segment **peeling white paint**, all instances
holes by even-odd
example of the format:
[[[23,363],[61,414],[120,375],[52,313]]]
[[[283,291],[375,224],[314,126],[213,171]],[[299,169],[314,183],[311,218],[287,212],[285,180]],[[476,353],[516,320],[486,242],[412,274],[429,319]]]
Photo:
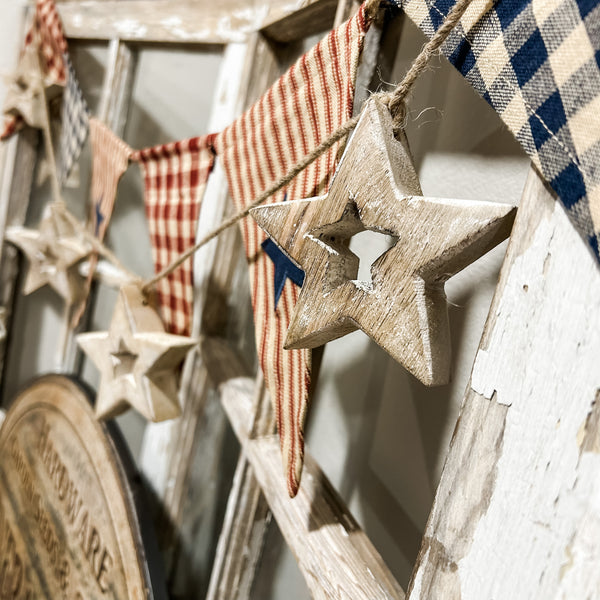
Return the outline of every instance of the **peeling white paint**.
[[[500,316],[494,327],[485,350],[479,350],[472,376],[472,389],[488,398],[496,392],[497,402],[510,406],[506,418],[502,454],[497,463],[497,476],[489,506],[477,525],[469,553],[458,562],[462,599],[499,598],[597,598],[600,582],[600,457],[594,453],[581,453],[577,437],[600,387],[600,370],[597,363],[600,350],[600,274],[594,261],[570,224],[560,205],[556,203],[552,216],[540,222],[529,246],[513,263],[497,312]]]
[[[145,36],[148,30],[147,26],[144,25],[138,21],[133,19],[124,19],[115,25],[117,30],[121,35],[128,37],[141,38]]]

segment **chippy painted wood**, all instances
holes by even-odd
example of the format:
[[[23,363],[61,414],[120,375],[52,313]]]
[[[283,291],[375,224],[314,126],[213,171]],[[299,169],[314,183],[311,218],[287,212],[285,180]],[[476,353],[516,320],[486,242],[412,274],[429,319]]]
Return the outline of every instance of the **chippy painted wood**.
[[[46,285],[50,285],[70,306],[82,297],[85,287],[85,282],[78,270],[78,263],[92,251],[91,246],[75,230],[71,223],[60,212],[50,208],[49,212],[35,230],[19,226],[8,227],[5,233],[5,239],[20,249],[27,258],[28,266],[22,293],[28,295]]]
[[[271,514],[268,504],[256,479],[253,470],[244,453],[241,452],[237,465],[217,548],[206,600],[242,600],[249,599],[267,528],[271,519]],[[215,384],[220,385],[231,379],[239,378],[243,372],[239,367],[235,370],[230,367],[236,363],[235,356],[224,342],[212,340],[204,346],[204,353]],[[260,370],[256,380],[252,403],[253,408],[250,429],[252,436],[275,433],[275,416]],[[224,360],[229,367],[226,372],[221,365]]]
[[[281,248],[305,271],[305,279],[286,338],[286,348],[316,347],[360,328],[427,386],[448,382],[450,363],[449,327],[444,282],[508,236],[515,213],[513,206],[486,202],[429,198],[423,196],[405,139],[394,139],[392,118],[385,106],[376,100],[370,100],[347,146],[327,196],[305,200],[294,200],[253,209],[252,215]],[[357,281],[359,260],[344,243],[355,234],[366,229],[396,237],[396,243],[372,264],[371,282]]]
[[[593,258],[574,230],[559,203],[533,169],[528,178],[502,271],[433,507],[409,591],[410,599],[451,598],[471,599],[596,598],[600,587],[600,546],[600,440],[598,427],[600,378],[598,359],[600,352],[600,274]]]
[[[225,334],[232,314],[223,310],[224,303],[232,304],[227,298],[232,290],[247,289],[247,281],[235,282],[239,275],[248,273],[243,254],[238,228],[233,228],[208,247],[203,248],[195,257],[195,277],[197,294],[194,306],[195,327],[199,327],[203,336],[221,336]],[[242,66],[235,115],[256,100],[280,73],[281,66],[273,47],[257,34],[248,43],[243,60],[237,59]],[[254,569],[264,533],[263,521],[257,517],[252,532],[254,554],[247,555],[248,561],[241,561],[242,557],[231,557],[226,571],[212,569],[209,585],[227,591],[228,584],[221,579],[245,581],[250,585],[254,576]],[[217,167],[211,176],[205,197],[211,197],[210,206],[203,205],[198,235],[203,235],[212,223],[218,222],[232,209],[228,200],[228,188],[225,175],[217,162]],[[223,413],[215,410],[210,403],[216,399],[209,395],[207,404],[201,410],[197,410],[195,420],[204,431],[218,431],[225,426],[226,419]],[[235,319],[240,325],[251,323],[252,315],[249,297],[236,293]],[[202,469],[195,468],[193,476],[216,478],[210,469],[206,467]],[[189,464],[191,459],[181,454],[174,463],[182,475],[182,464]],[[251,496],[252,478],[248,476],[243,493],[248,492]],[[211,360],[211,353],[204,350],[202,354],[203,364]],[[218,540],[228,536],[226,522]],[[239,547],[246,545],[237,536],[233,542]],[[182,518],[191,519],[196,510],[188,511]],[[231,69],[224,66],[222,71],[231,79]],[[202,369],[210,374],[210,365],[202,364]],[[215,461],[219,461],[219,455],[215,450],[212,455]],[[181,573],[177,580],[190,576],[185,573]],[[242,506],[237,506],[234,512],[238,515]],[[229,45],[226,53],[236,51]],[[225,592],[225,597],[232,597],[230,590]],[[186,481],[180,477],[175,477],[174,481]],[[245,504],[246,500],[242,493],[241,503]],[[177,489],[177,482],[168,489]],[[248,345],[254,349],[253,338]],[[174,507],[181,504],[177,502],[168,505]],[[201,517],[205,520],[211,515],[205,514]],[[212,422],[207,423],[208,414]],[[237,529],[231,533],[239,534]]]
[[[26,128],[18,134],[16,156],[9,196],[5,199],[6,204],[3,208],[6,215],[6,226],[20,226],[24,225],[31,191],[37,158],[37,152],[40,135],[38,131],[30,128]],[[10,331],[14,297],[20,269],[19,251],[11,245],[3,244],[2,257],[0,264],[0,305],[5,309],[5,327]],[[6,363],[7,343],[8,337],[0,341],[0,373],[3,379],[4,367]]]
[[[253,438],[249,426],[253,414],[251,382],[245,377],[224,377],[224,382],[220,386],[221,400],[275,519],[298,563],[300,569],[314,598],[366,600],[404,598],[404,593],[371,543],[354,519],[310,454],[306,452],[302,487],[294,499],[289,498],[281,470],[280,446],[277,435]],[[228,361],[219,361],[224,367]]]
[[[174,418],[182,414],[178,399],[179,369],[187,353],[196,343],[193,339],[166,333],[161,319],[156,309],[142,293],[138,285],[132,284],[121,287],[108,331],[80,334],[76,337],[78,343],[100,371],[100,382],[95,405],[96,416],[100,419],[112,418],[132,406],[148,420],[157,422]]]
[[[212,389],[202,353],[196,352],[190,354],[184,368],[180,398],[183,411],[182,418],[172,422],[148,425],[145,432],[140,459],[143,471],[155,494],[161,501],[163,514],[161,520],[162,547],[167,560],[172,592],[189,593],[190,578],[195,575],[185,568],[186,562],[176,560],[184,553],[193,551],[195,546],[207,545],[198,538],[208,535],[214,524],[218,508],[215,487],[222,457],[221,442],[226,426],[226,418]],[[233,230],[202,248],[194,257],[194,306],[193,333],[205,335],[224,335],[228,320],[228,311],[222,310],[234,282],[241,246],[238,231]],[[225,49],[209,124],[210,131],[220,131],[245,108],[248,89],[253,83],[251,69],[258,39],[256,35],[249,44],[229,44]],[[218,161],[207,185],[197,232],[198,238],[221,222],[230,209],[225,173]],[[244,317],[244,310],[239,310],[239,323],[243,325],[252,316],[249,307]],[[209,572],[211,564],[204,564],[204,571]]]
[[[288,42],[323,30],[335,14],[336,0],[255,0],[241,4],[238,0],[226,0],[217,3],[204,0],[85,0],[73,2],[59,2],[58,7],[68,37],[76,38],[103,39],[119,38],[126,41],[216,44],[243,43],[255,32],[263,28],[277,41]]]
[[[72,380],[58,375],[48,375],[36,380],[19,395],[8,412],[0,434],[0,446],[3,459],[0,465],[0,520],[3,534],[0,539],[2,597],[18,599],[61,598],[161,600],[166,598],[164,585],[148,544],[149,523],[142,521],[133,502],[139,498],[139,488],[126,458],[117,454],[119,440],[111,437],[105,426],[97,422],[91,409],[89,395]]]
[[[133,52],[122,40],[116,38],[109,41],[109,51],[98,111],[97,118],[108,126],[116,135],[123,136],[133,88],[134,76],[137,64],[137,53]],[[77,327],[73,328],[70,319],[65,325],[67,330],[61,363],[62,371],[67,372],[80,372],[82,355],[75,339],[77,333],[87,330],[91,321],[96,296],[94,283],[92,285],[85,313],[82,316]]]

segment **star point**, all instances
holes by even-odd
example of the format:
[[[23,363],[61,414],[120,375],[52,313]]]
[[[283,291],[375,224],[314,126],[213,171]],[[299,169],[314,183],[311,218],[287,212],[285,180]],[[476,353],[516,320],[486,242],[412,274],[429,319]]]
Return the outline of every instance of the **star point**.
[[[448,382],[450,366],[450,339],[444,282],[510,235],[515,210],[513,206],[489,202],[431,198],[423,195],[405,137],[395,138],[390,114],[385,106],[373,99],[367,105],[343,155],[327,195],[255,208],[251,214],[259,224],[305,272],[305,279],[286,338],[285,348],[316,347],[360,328],[426,385],[438,385]],[[370,282],[357,281],[358,257],[350,251],[346,242],[364,229],[392,235],[398,241],[372,264]]]

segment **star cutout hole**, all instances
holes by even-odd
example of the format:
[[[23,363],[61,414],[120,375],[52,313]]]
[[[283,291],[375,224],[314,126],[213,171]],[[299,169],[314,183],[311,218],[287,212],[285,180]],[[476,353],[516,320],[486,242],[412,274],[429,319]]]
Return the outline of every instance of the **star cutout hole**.
[[[326,280],[327,285],[331,290],[348,281],[353,281],[362,287],[373,288],[372,269],[373,265],[398,241],[398,237],[382,232],[365,228],[360,218],[359,212],[355,202],[350,199],[340,220],[312,231],[310,236],[318,243],[324,244],[336,252],[332,256],[328,266],[329,270]]]
[[[135,362],[138,358],[136,354],[134,354],[128,349],[123,340],[119,342],[119,350],[111,353],[111,357],[113,365],[113,371],[115,378],[131,374],[133,370]]]
[[[399,238],[391,235],[371,230],[364,230],[356,234],[350,239],[349,250],[359,258],[359,264],[358,273],[356,278],[358,281],[367,283],[372,286],[373,282],[372,277],[372,267],[388,250],[396,244]]]

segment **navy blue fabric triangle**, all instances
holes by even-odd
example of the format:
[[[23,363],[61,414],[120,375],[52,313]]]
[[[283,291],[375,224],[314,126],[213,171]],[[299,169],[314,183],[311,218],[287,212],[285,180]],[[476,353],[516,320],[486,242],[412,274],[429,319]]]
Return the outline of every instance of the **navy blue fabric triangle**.
[[[287,278],[300,287],[303,285],[305,275],[304,271],[295,265],[290,259],[275,243],[271,238],[267,238],[261,245],[265,252],[273,262],[275,269],[274,282],[275,306],[276,308],[280,298]]]

